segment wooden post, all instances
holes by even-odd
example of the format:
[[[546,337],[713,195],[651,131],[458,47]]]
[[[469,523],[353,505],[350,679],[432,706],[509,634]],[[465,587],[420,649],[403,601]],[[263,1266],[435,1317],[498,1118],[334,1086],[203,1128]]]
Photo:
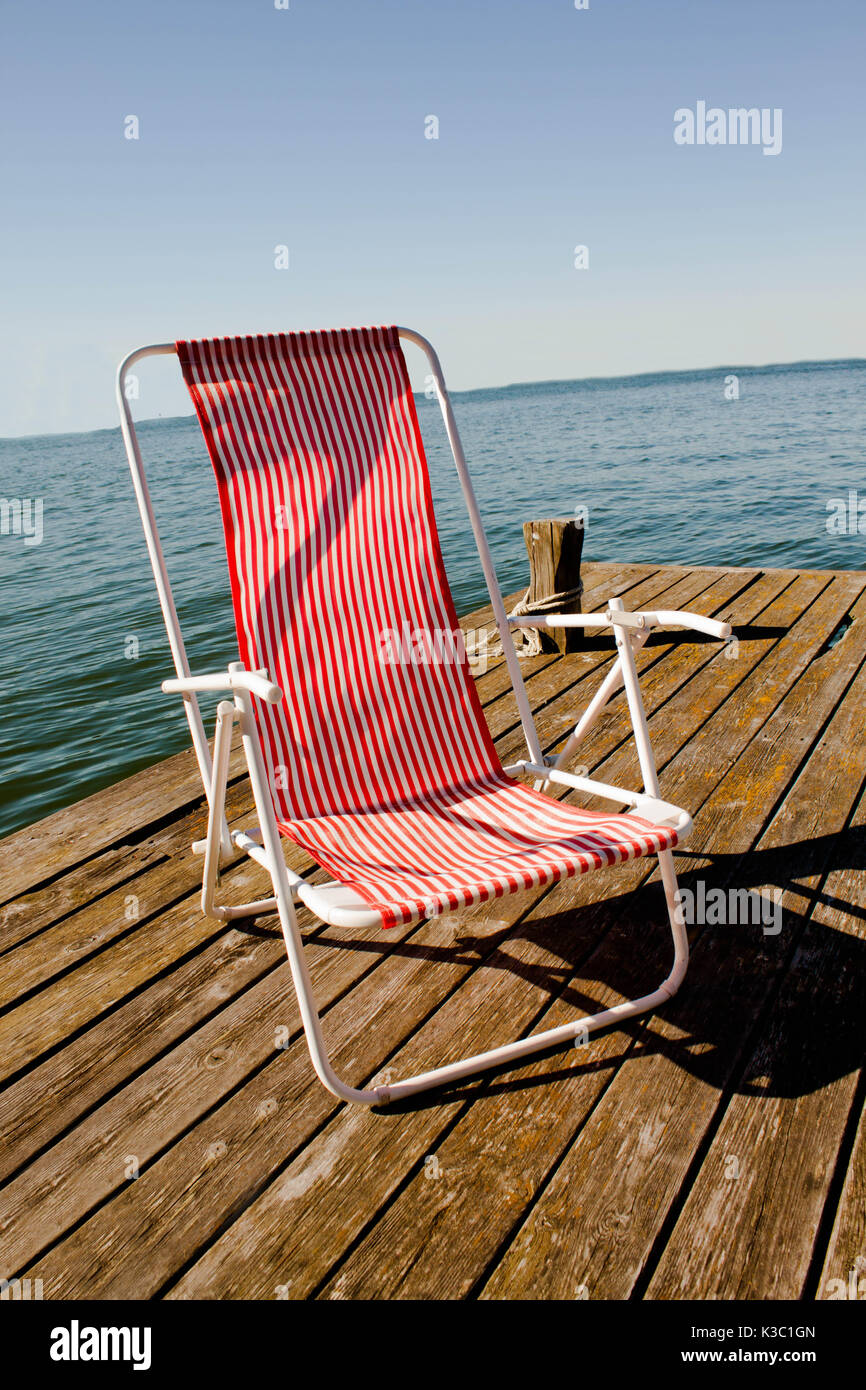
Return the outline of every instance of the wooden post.
[[[554,611],[565,613],[582,613],[580,568],[584,534],[584,522],[578,517],[535,520],[525,523],[523,529],[530,565],[530,579],[528,609],[535,612]],[[583,629],[563,629],[558,631],[539,631],[541,651],[566,653],[580,649],[583,638]],[[561,602],[554,602],[556,594],[564,596]]]

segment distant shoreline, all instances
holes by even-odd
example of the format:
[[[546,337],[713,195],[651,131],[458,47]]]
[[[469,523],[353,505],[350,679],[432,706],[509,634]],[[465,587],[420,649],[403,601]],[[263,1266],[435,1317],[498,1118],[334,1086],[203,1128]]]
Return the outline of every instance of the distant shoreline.
[[[834,358],[830,359],[801,359],[797,361],[754,365],[721,364],[710,367],[671,369],[609,376],[597,376],[574,378],[548,378],[532,381],[512,382],[497,386],[458,389],[448,388],[452,399],[473,399],[505,393],[531,390],[542,394],[569,387],[651,384],[667,379],[706,380],[731,373],[739,375],[758,375],[805,372],[817,369],[852,368],[866,368],[866,358]],[[40,434],[0,435],[0,443],[70,438],[119,432],[119,424],[78,431],[62,431]],[[143,417],[136,421],[137,426],[167,425],[194,419],[193,412],[180,415]],[[414,395],[417,402],[425,401],[425,393],[416,391]]]

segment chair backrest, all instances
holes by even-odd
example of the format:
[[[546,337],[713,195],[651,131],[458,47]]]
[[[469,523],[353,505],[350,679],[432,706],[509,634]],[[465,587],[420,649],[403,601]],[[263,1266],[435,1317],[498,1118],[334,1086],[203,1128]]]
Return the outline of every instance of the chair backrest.
[[[395,327],[371,328],[178,342],[178,355],[216,472],[241,660],[250,668],[265,668],[284,691],[283,703],[256,712],[279,821],[398,805],[420,795],[497,774],[500,768],[469,668],[445,574],[433,511],[428,472],[406,365]]]

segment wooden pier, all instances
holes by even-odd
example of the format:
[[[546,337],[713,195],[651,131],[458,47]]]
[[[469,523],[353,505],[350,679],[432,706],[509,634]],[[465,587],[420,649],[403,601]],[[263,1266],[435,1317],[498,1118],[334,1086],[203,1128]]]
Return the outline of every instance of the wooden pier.
[[[180,754],[4,840],[0,858],[0,1277],[42,1279],[43,1298],[294,1299],[747,1299],[840,1297],[866,1275],[866,1134],[863,1057],[866,866],[866,573],[585,565],[585,611],[618,594],[632,607],[690,608],[734,622],[739,640],[728,647],[687,634],[656,634],[638,657],[663,795],[693,812],[696,831],[676,855],[680,884],[702,902],[742,903],[729,889],[762,894],[762,920],[695,924],[691,967],[681,992],[662,1012],[565,1051],[385,1110],[339,1105],[311,1072],[275,917],[229,927],[201,916],[200,862],[188,849],[206,825],[192,754]],[[389,933],[339,931],[301,916],[314,985],[339,1073],[355,1085],[424,1068],[652,989],[667,971],[669,945],[654,859],[642,861]],[[528,687],[547,751],[562,743],[613,654],[607,635],[570,654],[527,659]],[[626,784],[638,774],[620,698],[596,726],[581,760],[608,782]],[[477,679],[503,761],[521,755],[518,716],[501,661]],[[226,894],[241,902],[265,888],[263,873],[248,860],[225,870]],[[231,824],[251,824],[251,798],[237,758],[228,802]],[[286,847],[292,868],[313,871],[299,850]]]

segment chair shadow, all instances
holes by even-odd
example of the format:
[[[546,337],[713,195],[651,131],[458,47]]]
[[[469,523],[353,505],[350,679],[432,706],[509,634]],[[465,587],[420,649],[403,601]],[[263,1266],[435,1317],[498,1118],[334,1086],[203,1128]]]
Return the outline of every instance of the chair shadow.
[[[628,1040],[615,1054],[593,1057],[593,1034],[579,1063],[572,1048],[568,1067],[514,1080],[514,1063],[449,1087],[411,1097],[388,1110],[424,1108],[458,1096],[475,1097],[548,1084],[556,1078],[617,1068],[626,1052],[659,1053],[709,1085],[749,1095],[796,1097],[821,1088],[862,1067],[866,942],[844,930],[813,919],[816,908],[846,913],[856,924],[866,919],[866,905],[835,898],[825,885],[827,869],[866,869],[866,827],[745,855],[715,854],[702,870],[689,870],[689,851],[676,852],[680,888],[708,895],[715,889],[792,890],[805,908],[758,920],[691,926],[692,960],[680,992],[648,1022],[645,1015],[618,1026]],[[497,930],[483,930],[497,906],[474,909],[460,918],[460,934],[452,947],[373,939],[353,939],[334,929],[325,929],[329,947],[509,971],[543,993],[574,1008],[576,1016],[605,1006],[593,984],[627,999],[654,989],[669,969],[671,953],[664,900],[656,882],[619,894],[612,878],[612,897]],[[546,963],[525,963],[504,947],[521,940],[535,943],[548,957]],[[530,1031],[550,1026],[541,1015]]]
[[[657,629],[652,632],[644,644],[644,650],[656,647],[675,648],[681,646],[719,646],[719,639],[693,630]],[[734,623],[733,634],[741,641],[755,641],[782,638],[788,630],[781,626],[753,624],[745,624],[739,627]],[[570,654],[608,652],[615,655],[615,645],[610,633],[602,633],[584,636],[578,651]]]

